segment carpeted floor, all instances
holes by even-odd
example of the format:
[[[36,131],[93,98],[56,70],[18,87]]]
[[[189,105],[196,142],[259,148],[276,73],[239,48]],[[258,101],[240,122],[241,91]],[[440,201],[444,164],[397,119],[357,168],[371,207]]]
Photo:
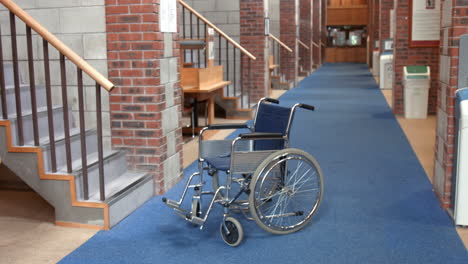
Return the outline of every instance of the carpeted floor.
[[[312,113],[305,111],[298,113],[292,133],[292,146],[298,147],[312,154],[322,166],[325,180],[325,193],[323,202],[317,214],[308,226],[299,232],[284,236],[271,235],[240,216],[246,235],[245,241],[236,249],[223,244],[218,232],[221,208],[217,208],[206,224],[203,231],[194,228],[174,214],[156,197],[135,212],[110,231],[100,232],[59,263],[280,263],[468,263],[468,253],[456,233],[452,221],[439,205],[424,172],[406,138],[365,65],[355,64],[328,64],[316,71],[296,88],[284,94],[280,99],[282,104],[290,106],[299,101],[317,106],[316,111]],[[183,184],[179,184],[165,195],[175,199],[181,190]],[[193,164],[186,169],[186,176],[196,169]]]

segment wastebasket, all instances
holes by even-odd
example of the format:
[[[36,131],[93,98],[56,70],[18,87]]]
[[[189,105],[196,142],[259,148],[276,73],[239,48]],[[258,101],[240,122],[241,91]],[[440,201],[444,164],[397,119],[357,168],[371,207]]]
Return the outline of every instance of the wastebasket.
[[[393,85],[393,53],[388,51],[381,54],[380,59],[380,88],[383,89],[392,89]]]
[[[430,66],[405,66],[404,69],[404,96],[405,118],[412,119],[423,119],[427,118],[428,99],[428,95],[430,86]]]
[[[456,127],[455,144],[456,148],[455,159],[455,165],[453,170],[454,174],[452,185],[452,204],[454,208],[454,212],[455,224],[466,226],[468,225],[468,153],[468,88],[467,88],[457,90],[456,95],[456,106],[455,104],[456,112]]]
[[[379,49],[374,49],[373,54],[373,63],[372,61],[373,68],[372,70],[374,78],[375,77],[379,77],[379,60],[379,56],[380,52]]]

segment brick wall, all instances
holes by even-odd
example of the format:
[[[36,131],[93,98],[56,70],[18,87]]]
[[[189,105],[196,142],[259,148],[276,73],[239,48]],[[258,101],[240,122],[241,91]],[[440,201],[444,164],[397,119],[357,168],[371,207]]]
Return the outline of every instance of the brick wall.
[[[304,71],[310,71],[312,64],[311,52],[312,42],[312,20],[311,22],[312,16],[312,0],[300,0],[300,40],[308,46],[310,50],[308,50],[303,47],[299,46],[299,54],[300,62],[302,66]]]
[[[437,101],[437,131],[435,160],[434,179],[434,189],[443,207],[447,208],[451,206],[452,178],[454,162],[454,152],[457,148],[454,144],[455,126],[455,92],[458,88],[459,40],[461,35],[468,34],[468,1],[464,0],[443,0],[442,5],[441,34],[440,53],[440,79],[438,85],[438,89],[439,97]]]
[[[280,40],[293,50],[293,52],[290,52],[282,48],[281,47],[280,58],[281,63],[280,68],[281,73],[285,75],[286,80],[292,82],[296,83],[297,71],[297,62],[296,58],[297,46],[296,40],[297,36],[296,13],[296,0],[280,0]]]
[[[313,64],[314,68],[318,68],[321,64],[320,59],[321,57],[320,52],[320,40],[321,42],[320,36],[321,32],[320,28],[321,23],[320,12],[321,4],[322,0],[313,0],[312,13],[312,41],[317,45],[313,45],[312,55],[313,59]]]
[[[264,23],[265,5],[264,0],[240,0],[240,44],[257,58],[255,61],[250,60],[247,56],[243,56],[242,66],[243,70],[243,79],[242,77],[243,86],[250,90],[251,102],[256,102],[261,98],[267,95],[267,88],[269,82],[268,71],[268,55],[267,42],[265,34],[265,21]],[[250,61],[250,71],[249,70],[249,61]]]
[[[431,87],[429,91],[429,100],[428,113],[435,113],[436,109],[438,80],[439,76],[439,47],[419,48],[409,47],[409,30],[410,26],[409,21],[409,2],[404,0],[395,0],[396,23],[394,45],[394,73],[393,108],[395,114],[404,114],[404,98],[403,75],[403,67],[411,65],[426,65],[431,67]]]
[[[179,48],[174,40],[178,38],[178,33],[161,33],[159,29],[159,0],[106,0],[106,7],[107,53],[110,79],[116,86],[110,97],[112,140],[113,147],[126,150],[129,163],[131,167],[152,173],[155,181],[155,193],[159,195],[180,179],[182,170],[182,146],[180,116],[181,92],[179,84]]]
[[[383,49],[383,40],[390,38],[390,12],[394,7],[394,0],[380,0],[380,10],[379,15],[380,13],[379,22],[379,39],[382,40],[380,44],[380,50],[382,53]]]

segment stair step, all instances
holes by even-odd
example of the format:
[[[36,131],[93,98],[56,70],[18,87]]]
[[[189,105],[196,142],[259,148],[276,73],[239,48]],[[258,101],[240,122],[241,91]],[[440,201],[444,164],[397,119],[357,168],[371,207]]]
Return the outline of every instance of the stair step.
[[[113,181],[121,175],[125,173],[128,169],[125,153],[121,151],[114,150],[110,151],[104,150],[103,156],[104,158],[104,180],[106,185]],[[87,155],[87,161],[88,185],[89,195],[91,196],[99,192],[99,175],[98,152]],[[81,157],[80,157],[72,162],[73,173],[75,176],[75,181],[77,188],[77,193],[78,197],[83,198],[83,189],[82,178],[83,174],[81,163]],[[66,167],[62,167],[59,171],[66,171]]]
[[[127,171],[117,177],[113,180],[105,185],[105,194],[106,198],[105,202],[107,203],[111,202],[115,202],[119,197],[121,193],[126,191],[126,189],[130,188],[135,185],[139,183],[139,182],[147,177],[152,177],[142,172]],[[88,201],[100,201],[100,196],[99,191],[90,196]]]
[[[23,124],[24,142],[32,142],[34,138],[33,135],[33,130],[32,111],[23,111],[22,120]],[[37,109],[38,124],[38,128],[40,137],[48,135],[49,128],[48,125],[47,107],[41,107]],[[54,131],[56,135],[63,134],[64,129],[63,118],[63,106],[53,106]],[[11,123],[13,138],[13,144],[18,145],[17,124],[16,114],[9,115],[9,119]],[[70,109],[69,111],[70,120],[72,116]],[[70,122],[70,126],[72,126],[72,122]]]
[[[56,136],[55,139],[56,156],[57,168],[66,167],[66,156],[65,137],[63,133]],[[71,156],[72,160],[74,159],[81,158],[81,145],[80,128],[72,128],[70,131],[70,138]],[[47,171],[51,171],[50,144],[48,135],[40,139],[40,145],[43,149],[44,165],[44,169]],[[93,153],[97,152],[97,132],[92,129],[88,129],[85,133],[85,137],[87,153]],[[33,141],[29,144],[33,145]]]
[[[31,103],[30,88],[28,84],[20,84],[20,95],[21,101],[22,111],[26,111],[31,112]],[[7,112],[9,114],[16,114],[16,96],[14,87],[13,85],[6,86]],[[46,95],[44,86],[36,85],[36,101],[37,107],[42,107],[46,106]],[[2,104],[0,99],[0,113],[2,113],[1,108],[2,110]]]
[[[4,67],[4,71],[5,85],[8,86],[13,86],[14,84],[14,77],[13,64],[9,63],[7,63],[3,65]],[[21,75],[20,73],[19,80],[21,80]]]
[[[153,175],[133,172],[127,172],[109,186],[109,195],[107,195],[106,203],[109,205],[109,220],[111,228],[151,198],[153,197],[154,193]]]

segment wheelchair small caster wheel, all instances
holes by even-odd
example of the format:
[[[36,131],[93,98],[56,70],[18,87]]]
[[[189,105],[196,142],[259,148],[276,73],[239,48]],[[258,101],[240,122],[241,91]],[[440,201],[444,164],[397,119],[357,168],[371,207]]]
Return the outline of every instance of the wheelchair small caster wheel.
[[[224,221],[225,222],[220,224],[220,230],[221,236],[224,242],[230,246],[235,247],[239,245],[243,239],[244,235],[243,229],[242,226],[238,220],[232,217],[226,217]]]

